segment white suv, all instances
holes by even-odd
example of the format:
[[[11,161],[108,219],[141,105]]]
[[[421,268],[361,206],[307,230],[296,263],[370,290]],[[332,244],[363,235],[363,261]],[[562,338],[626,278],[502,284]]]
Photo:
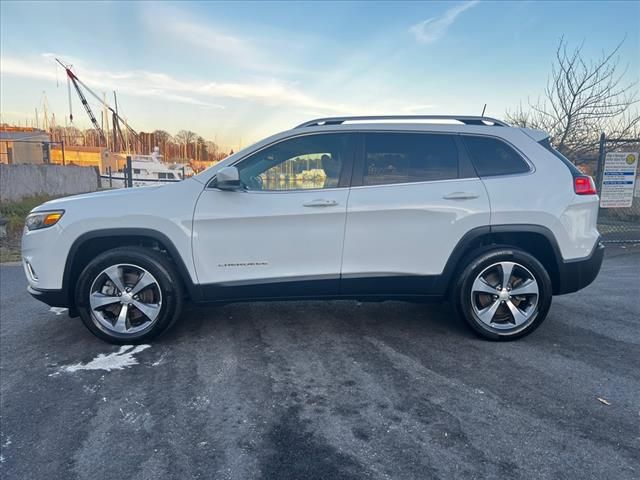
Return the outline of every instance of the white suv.
[[[314,120],[250,146],[191,179],[163,186],[106,191],[54,200],[37,207],[28,217],[22,243],[23,261],[31,295],[52,306],[67,307],[97,336],[112,343],[141,343],[163,332],[178,318],[185,298],[195,302],[222,302],[293,299],[424,300],[449,298],[474,331],[488,339],[503,340],[525,336],[541,324],[549,311],[552,295],[576,291],[592,282],[600,269],[604,252],[596,226],[598,199],[592,179],[581,174],[569,161],[552,148],[545,132],[513,127],[486,117],[432,116],[330,118]]]

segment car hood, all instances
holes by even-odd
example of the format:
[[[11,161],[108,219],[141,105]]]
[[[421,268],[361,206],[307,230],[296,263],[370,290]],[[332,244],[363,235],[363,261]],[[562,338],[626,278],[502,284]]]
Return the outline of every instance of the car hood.
[[[48,201],[34,208],[33,211],[42,211],[56,209],[63,209],[68,205],[75,203],[84,202],[96,199],[108,197],[108,198],[131,197],[131,198],[142,195],[148,194],[159,189],[168,187],[168,185],[156,185],[152,186],[106,190],[64,197]]]

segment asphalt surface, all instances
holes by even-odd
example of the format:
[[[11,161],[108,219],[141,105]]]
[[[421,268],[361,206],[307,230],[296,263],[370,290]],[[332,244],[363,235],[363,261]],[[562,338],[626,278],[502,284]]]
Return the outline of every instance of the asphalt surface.
[[[609,251],[597,282],[580,293],[555,298],[547,321],[531,336],[512,343],[492,343],[475,338],[446,306],[398,303],[364,304],[350,302],[259,303],[190,309],[176,328],[148,348],[118,348],[95,339],[78,320],[53,311],[28,296],[20,266],[0,266],[0,394],[0,476],[4,479],[337,479],[524,478],[547,479],[640,479],[640,249]],[[100,365],[120,370],[89,370]]]

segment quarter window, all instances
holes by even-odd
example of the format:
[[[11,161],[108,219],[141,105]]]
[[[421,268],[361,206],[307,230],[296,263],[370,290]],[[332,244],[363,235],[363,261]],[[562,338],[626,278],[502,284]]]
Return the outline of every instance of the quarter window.
[[[254,154],[241,162],[238,166],[241,182],[245,189],[256,191],[273,191],[334,188],[338,187],[349,150],[348,146],[350,135],[344,134],[319,134],[298,137],[283,141]]]
[[[458,153],[455,140],[451,135],[412,133],[370,133],[365,136],[365,167],[363,181],[363,185],[373,185],[443,180],[458,178]]]
[[[524,160],[513,148],[503,141],[492,137],[468,136],[463,136],[465,144],[477,173],[480,177],[515,174],[528,172],[530,169],[528,165]]]

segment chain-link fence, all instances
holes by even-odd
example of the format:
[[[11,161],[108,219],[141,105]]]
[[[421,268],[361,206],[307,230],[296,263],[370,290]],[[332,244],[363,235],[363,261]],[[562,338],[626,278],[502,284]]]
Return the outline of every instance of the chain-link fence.
[[[595,160],[592,173],[595,177],[598,190],[601,197],[601,204],[598,217],[598,228],[605,243],[631,243],[640,242],[640,178],[639,180],[640,170],[635,164],[636,172],[636,180],[631,205],[627,207],[603,207],[603,190],[603,185],[612,178],[610,174],[605,174],[605,166],[607,154],[613,152],[635,153],[635,160],[628,159],[630,163],[624,174],[619,174],[630,188],[629,181],[634,181],[630,174],[634,161],[636,165],[640,160],[640,139],[608,140],[603,134],[600,143],[600,151],[598,156]]]

